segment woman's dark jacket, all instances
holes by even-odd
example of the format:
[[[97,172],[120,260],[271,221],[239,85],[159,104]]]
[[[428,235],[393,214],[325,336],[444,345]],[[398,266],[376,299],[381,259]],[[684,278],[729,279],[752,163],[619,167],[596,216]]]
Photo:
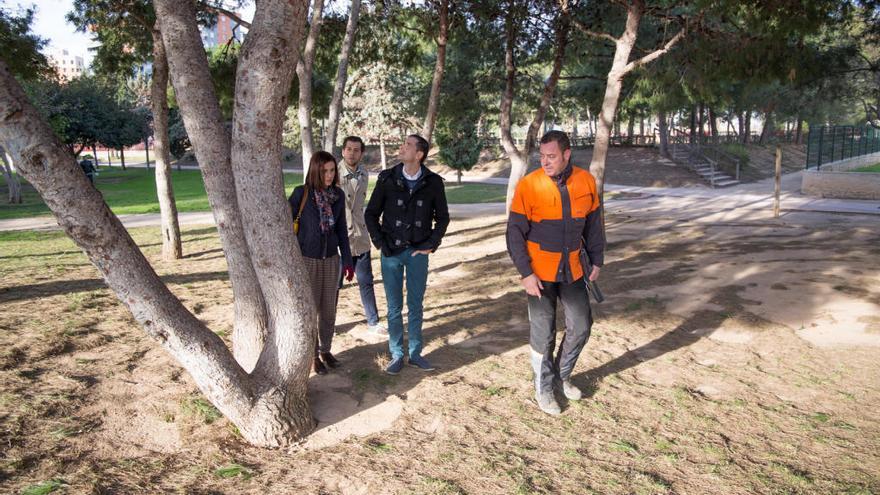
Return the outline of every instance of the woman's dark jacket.
[[[343,191],[338,187],[332,186],[338,199],[332,204],[332,211],[336,222],[333,228],[328,234],[322,234],[320,228],[320,217],[318,208],[312,190],[310,192],[303,209],[299,224],[299,230],[297,236],[302,254],[308,258],[324,259],[341,253],[343,266],[353,266],[347,231],[345,211],[345,199]],[[293,191],[289,199],[294,221],[297,216],[304,191],[304,186],[298,186]]]
[[[365,219],[372,243],[386,256],[396,255],[408,248],[419,250],[437,250],[449,224],[449,215],[443,180],[439,175],[422,166],[422,173],[411,194],[402,173],[403,163],[380,173],[365,211]]]

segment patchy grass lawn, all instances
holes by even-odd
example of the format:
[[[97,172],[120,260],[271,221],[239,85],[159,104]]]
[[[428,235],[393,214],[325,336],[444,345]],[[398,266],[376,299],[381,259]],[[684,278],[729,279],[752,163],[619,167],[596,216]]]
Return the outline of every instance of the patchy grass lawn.
[[[152,170],[133,168],[123,171],[118,167],[107,168],[102,167],[96,180],[96,185],[115,214],[159,213],[159,207],[156,197],[155,175]],[[179,212],[188,212],[211,211],[199,170],[173,170],[172,175],[175,198]],[[467,184],[458,185],[454,183],[447,183],[447,196],[451,204],[505,202],[506,187],[501,185]],[[23,183],[23,203],[19,205],[0,204],[0,219],[7,219],[47,215],[51,212],[30,184]],[[302,183],[302,174],[284,173],[285,187],[288,196],[294,187]],[[0,178],[0,192],[5,193],[5,179]],[[374,180],[371,181],[368,193],[372,191]]]
[[[695,221],[640,213],[607,215],[609,250],[600,280],[607,301],[592,308],[597,322],[572,378],[588,395],[581,402],[563,402],[564,413],[552,418],[539,411],[532,398],[526,301],[505,250],[503,216],[453,221],[442,247],[432,256],[425,310],[425,354],[439,369],[431,374],[408,368],[395,378],[382,373],[388,343],[369,338],[356,286],[346,285],[341,292],[334,350],[343,367],[324,376],[311,376],[309,397],[320,426],[303,445],[277,452],[245,445],[235,427],[204,399],[185,371],[135,323],[75,245],[60,232],[0,232],[0,493],[280,493],[507,494],[516,493],[629,494],[880,494],[880,376],[880,280],[876,265],[880,236],[877,222],[853,225],[835,216],[819,227],[788,221]],[[185,260],[162,262],[158,228],[133,229],[131,234],[167,285],[193,313],[228,342],[232,326],[232,298],[225,265],[215,228],[183,227]],[[376,287],[381,316],[385,316],[384,291]]]
[[[855,172],[863,172],[880,173],[880,163],[877,163],[872,165],[852,170]]]

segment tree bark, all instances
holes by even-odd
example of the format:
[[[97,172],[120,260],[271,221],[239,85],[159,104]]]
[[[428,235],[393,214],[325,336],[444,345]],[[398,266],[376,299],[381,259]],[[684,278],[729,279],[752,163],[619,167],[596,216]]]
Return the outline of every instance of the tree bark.
[[[277,50],[279,43],[296,49],[302,35],[305,6],[292,8],[288,2],[276,0],[257,10],[252,29],[242,47],[236,78],[236,110],[233,115],[231,159],[245,234],[258,281],[263,293],[269,318],[266,342],[253,373],[267,389],[281,392],[290,413],[278,427],[289,430],[290,436],[299,437],[311,431],[313,423],[306,397],[307,382],[316,343],[317,329],[316,315],[299,246],[292,228],[292,215],[285,193],[281,159],[281,138],[288,94],[297,62],[289,56],[291,50]],[[303,55],[314,56],[307,49]]]
[[[167,261],[176,260],[182,258],[182,245],[176,205],[173,189],[168,142],[168,107],[167,103],[168,63],[163,42],[157,25],[152,31],[153,45],[153,71],[151,85],[151,107],[153,115],[154,137],[156,156],[155,176],[161,221],[160,228],[162,235],[162,258]]]
[[[317,40],[320,33],[323,17],[324,0],[313,0],[311,23],[303,51],[296,64],[296,73],[299,83],[298,116],[300,126],[304,181],[307,176],[309,165],[314,149],[314,143],[311,119],[312,103],[312,81],[313,67],[317,46]]]
[[[505,91],[502,95],[500,113],[501,143],[511,162],[511,168],[506,197],[506,209],[509,210],[517,184],[526,173],[528,165],[528,160],[534,150],[538,132],[543,122],[555,91],[561,71],[568,41],[569,17],[568,2],[563,1],[560,22],[556,29],[555,38],[555,56],[551,72],[545,83],[543,94],[536,112],[528,129],[523,149],[518,149],[512,136],[512,109],[516,72],[514,53],[517,33],[514,16],[515,1],[511,0],[506,21],[505,65],[506,71]]]
[[[775,130],[775,122],[772,110],[765,113],[765,118],[763,123],[762,128],[761,134],[759,138],[759,144],[765,144],[767,140],[771,137]]]
[[[250,250],[245,238],[230,159],[230,136],[223,118],[211,79],[200,36],[195,21],[195,11],[188,1],[180,4],[168,0],[156,0],[155,4],[161,32],[169,63],[171,80],[177,95],[183,120],[197,157],[226,258],[233,291],[234,310],[233,353],[246,372],[252,370],[264,345],[268,318],[263,297],[251,259]]]
[[[0,144],[0,160],[2,160],[4,166],[3,170],[8,190],[8,203],[13,204],[22,204],[21,193],[21,186],[20,181],[17,175],[13,170],[10,162],[7,156],[5,148]]]
[[[361,0],[352,0],[352,4],[342,48],[340,54],[334,90],[329,109],[324,141],[324,150],[333,153],[335,146],[339,122],[342,110],[343,98],[348,76],[348,65],[357,30],[357,26],[361,4]]]
[[[718,132],[716,120],[716,115],[712,107],[708,107],[708,119],[709,123],[710,133],[713,138],[717,139],[718,135]]]
[[[149,141],[149,138],[148,136],[144,138],[144,145],[145,155],[146,167],[148,171],[150,168]],[[167,66],[167,62],[166,60],[166,64]],[[166,84],[167,86],[167,81]]]
[[[386,149],[384,140],[384,136],[380,135],[379,137],[380,153],[380,159],[383,170],[389,168],[387,161]]]
[[[795,135],[795,143],[799,145],[802,143],[803,125],[802,127],[803,121],[801,118],[800,114],[798,114],[797,119]]]
[[[126,169],[124,153],[124,148],[120,148],[119,151],[121,166],[121,167],[124,172]]]
[[[662,156],[671,159],[668,144],[668,125],[665,111],[658,112],[659,132],[659,151]]]
[[[436,120],[438,109],[441,84],[444,73],[448,35],[448,0],[441,0],[439,8],[439,33],[436,40],[437,46],[437,56],[432,80],[431,89],[427,110],[422,130],[422,137],[430,143]]]
[[[746,110],[744,114],[744,123],[743,140],[743,144],[748,144],[751,139],[751,110]]]

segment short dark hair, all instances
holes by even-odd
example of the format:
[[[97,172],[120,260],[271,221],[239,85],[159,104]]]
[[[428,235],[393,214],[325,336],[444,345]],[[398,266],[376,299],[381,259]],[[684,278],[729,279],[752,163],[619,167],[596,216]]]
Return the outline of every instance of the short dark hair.
[[[337,161],[333,155],[325,151],[317,151],[312,156],[310,160],[308,174],[305,183],[306,187],[312,190],[321,190],[325,189],[322,173],[322,169],[323,165],[329,162],[333,163],[335,168],[338,166]],[[337,186],[339,182],[339,174],[337,169],[332,186]]]
[[[364,152],[366,147],[364,142],[363,139],[357,136],[349,136],[345,137],[342,144],[342,148],[346,148],[345,147],[348,142],[356,142],[360,144],[361,150],[363,152]]]
[[[568,136],[565,132],[557,130],[552,130],[545,133],[540,140],[540,144],[547,144],[551,142],[556,142],[562,152],[571,148],[570,140]]]
[[[421,136],[417,134],[412,134],[407,137],[416,139],[417,145],[416,143],[417,150],[422,152],[423,156],[420,161],[420,165],[423,165],[426,158],[427,158],[430,146],[427,140]]]

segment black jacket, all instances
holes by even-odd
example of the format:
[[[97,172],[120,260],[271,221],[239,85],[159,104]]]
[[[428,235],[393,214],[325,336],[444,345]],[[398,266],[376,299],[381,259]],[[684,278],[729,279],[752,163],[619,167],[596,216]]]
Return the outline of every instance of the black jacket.
[[[320,217],[314,194],[310,192],[303,209],[299,224],[299,230],[297,235],[302,255],[311,258],[322,259],[341,254],[343,266],[353,266],[347,230],[344,193],[340,188],[333,186],[337,195],[337,199],[332,205],[332,210],[335,221],[334,229],[329,234],[322,234],[320,230]],[[289,199],[294,221],[297,216],[304,191],[304,186],[297,186],[293,191]]]
[[[422,174],[411,194],[402,173],[403,163],[380,173],[365,211],[365,219],[372,243],[387,256],[397,255],[409,247],[418,250],[437,250],[449,223],[449,214],[442,177],[422,166]]]

